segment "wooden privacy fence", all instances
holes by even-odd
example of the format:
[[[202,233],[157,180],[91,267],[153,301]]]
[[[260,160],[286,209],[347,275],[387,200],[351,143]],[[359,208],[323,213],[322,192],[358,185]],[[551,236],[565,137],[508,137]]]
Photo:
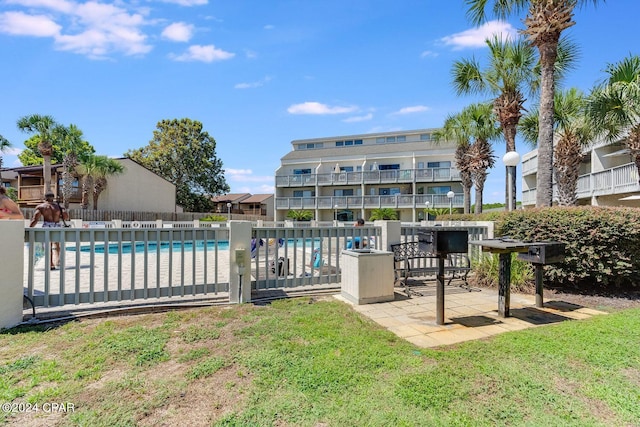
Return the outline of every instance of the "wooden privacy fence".
[[[80,209],[69,209],[68,211],[71,219],[81,219],[84,221],[109,221],[113,220],[134,221],[154,221],[159,219],[165,221],[191,221],[213,215],[213,213],[175,212],[151,212],[129,211],[119,211]],[[272,220],[272,217],[268,217],[256,215],[232,214],[230,219],[237,220],[255,221],[260,220]],[[21,208],[26,219],[32,218],[34,212],[34,208]],[[227,218],[227,214],[214,214]]]

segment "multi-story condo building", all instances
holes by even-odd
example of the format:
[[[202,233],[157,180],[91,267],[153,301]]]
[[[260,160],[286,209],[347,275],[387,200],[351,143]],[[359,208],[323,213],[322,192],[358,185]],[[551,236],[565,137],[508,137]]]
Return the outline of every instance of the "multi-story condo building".
[[[640,187],[637,168],[628,150],[622,142],[611,143],[602,141],[594,144],[584,152],[585,156],[580,169],[580,175],[577,187],[578,205],[622,206],[640,207]],[[536,206],[537,149],[524,155],[522,165],[522,203],[524,208]],[[554,182],[554,204],[556,200],[556,186]]]
[[[284,220],[289,210],[308,210],[314,212],[314,218],[319,221],[351,221],[359,217],[369,219],[372,210],[379,208],[390,208],[398,212],[400,221],[419,221],[425,218],[426,208],[463,208],[462,186],[458,171],[455,167],[455,143],[446,141],[435,142],[433,136],[435,129],[415,130],[321,138],[291,141],[292,151],[281,158],[281,166],[277,169],[275,179],[275,220]]]

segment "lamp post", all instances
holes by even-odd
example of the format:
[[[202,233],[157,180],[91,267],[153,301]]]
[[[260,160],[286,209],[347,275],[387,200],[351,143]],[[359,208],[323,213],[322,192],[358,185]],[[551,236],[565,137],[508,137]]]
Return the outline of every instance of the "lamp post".
[[[337,221],[337,212],[338,206],[336,203],[334,206],[334,221]]]
[[[449,197],[450,205],[450,215],[452,215],[452,209],[453,199],[455,195],[456,194],[452,191],[449,191],[447,194],[448,199]]]
[[[228,220],[230,220],[230,213],[232,204],[229,202],[226,204],[227,208],[228,216]]]
[[[520,160],[520,155],[515,151],[509,151],[504,155],[502,160],[506,167],[507,174],[506,178],[507,196],[507,200],[506,207],[507,211],[513,211],[516,207],[516,167]]]
[[[429,221],[429,207],[430,203],[427,199],[424,204],[425,204],[425,220]]]

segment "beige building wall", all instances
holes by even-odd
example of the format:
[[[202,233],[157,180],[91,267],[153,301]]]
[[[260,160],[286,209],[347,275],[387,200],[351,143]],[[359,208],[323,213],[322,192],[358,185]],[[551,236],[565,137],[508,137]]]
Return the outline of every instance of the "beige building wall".
[[[126,168],[122,174],[108,177],[108,184],[106,189],[100,196],[98,200],[98,210],[118,210],[156,212],[174,212],[176,208],[176,192],[173,184],[128,158],[116,159]]]

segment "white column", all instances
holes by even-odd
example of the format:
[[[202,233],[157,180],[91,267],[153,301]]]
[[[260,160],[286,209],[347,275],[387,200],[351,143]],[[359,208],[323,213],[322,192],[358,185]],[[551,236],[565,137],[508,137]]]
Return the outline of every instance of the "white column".
[[[250,256],[251,248],[251,236],[252,226],[250,221],[245,221],[233,220],[229,222],[229,293],[230,303],[243,303],[251,300],[251,260]]]
[[[14,327],[22,321],[23,293],[23,285],[24,279],[23,275],[24,265],[24,237],[25,231],[24,220],[0,220],[0,236],[2,236],[2,243],[0,246],[0,257],[3,267],[0,276],[0,329]]]
[[[381,235],[381,239],[380,250],[387,251],[391,251],[391,245],[396,244],[401,242],[401,221],[394,221],[378,220],[374,221],[374,225],[382,227]]]

